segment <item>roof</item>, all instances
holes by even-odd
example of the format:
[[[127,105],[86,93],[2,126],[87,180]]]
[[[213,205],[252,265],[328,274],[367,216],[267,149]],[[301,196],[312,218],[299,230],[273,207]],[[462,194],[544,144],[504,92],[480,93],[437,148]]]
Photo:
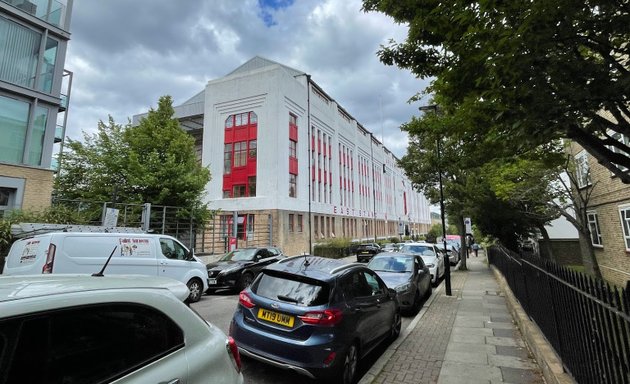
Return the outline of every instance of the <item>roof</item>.
[[[338,272],[345,269],[358,265],[363,266],[362,264],[351,263],[349,264],[341,260],[308,255],[303,255],[286,258],[277,263],[272,264],[265,268],[268,270],[273,270],[281,272],[296,274],[309,277],[320,280],[328,280]]]
[[[168,290],[179,299],[183,301],[188,297],[189,291],[185,284],[170,278],[136,275],[122,275],[95,277],[88,275],[66,274],[44,274],[40,275],[30,275],[0,276],[0,303],[15,300],[78,292],[123,289],[149,289]]]
[[[260,56],[255,56],[231,72],[226,75],[226,77],[248,72],[270,66],[279,66],[286,70],[291,76],[305,75],[305,72],[297,70],[280,63],[264,58]]]

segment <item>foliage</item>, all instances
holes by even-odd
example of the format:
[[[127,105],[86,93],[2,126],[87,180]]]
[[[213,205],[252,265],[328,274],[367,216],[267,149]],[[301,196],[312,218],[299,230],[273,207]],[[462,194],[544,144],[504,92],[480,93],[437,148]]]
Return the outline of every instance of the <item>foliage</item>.
[[[147,117],[141,120],[138,126],[116,124],[110,116],[108,124],[99,121],[96,134],[84,134],[83,142],[67,139],[66,151],[60,156],[60,171],[55,180],[54,194],[57,199],[80,200],[105,202],[109,201],[136,204],[149,202],[155,205],[182,207],[190,210],[197,223],[206,221],[211,214],[202,200],[206,185],[210,179],[210,172],[206,167],[202,167],[196,157],[193,138],[182,130],[175,116],[170,96],[164,96],[159,99],[157,110],[150,109]]]
[[[462,116],[470,124],[459,126],[463,133],[477,137],[477,144],[493,149],[489,156],[500,157],[526,153],[561,137],[575,140],[601,163],[626,183],[630,182],[630,147],[618,140],[619,135],[630,136],[629,102],[630,78],[628,56],[630,52],[630,9],[627,4],[612,0],[549,2],[474,2],[458,0],[448,2],[380,0],[363,0],[363,10],[381,12],[390,16],[398,23],[410,25],[407,37],[402,44],[392,41],[378,52],[382,63],[407,69],[419,77],[435,79],[427,92],[434,93],[440,104],[453,109],[453,114]]]

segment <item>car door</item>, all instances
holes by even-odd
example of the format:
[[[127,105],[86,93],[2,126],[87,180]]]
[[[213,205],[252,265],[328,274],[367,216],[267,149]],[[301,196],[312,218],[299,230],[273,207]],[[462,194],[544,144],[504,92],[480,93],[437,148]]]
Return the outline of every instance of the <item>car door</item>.
[[[375,272],[366,269],[363,273],[365,279],[371,290],[371,296],[373,300],[375,298],[377,310],[375,315],[377,319],[375,329],[377,338],[389,334],[392,324],[393,316],[396,309],[394,300],[391,298],[386,285]]]
[[[161,254],[158,254],[158,275],[172,278],[181,282],[187,283],[185,281],[187,274],[191,269],[191,261],[187,259],[188,252],[185,247],[178,242],[171,238],[165,237],[159,237],[160,249]]]
[[[362,341],[362,343],[368,350],[376,341],[378,336],[380,304],[377,297],[372,296],[372,289],[369,285],[365,277],[363,270],[355,270],[343,278],[341,284],[349,311],[349,316],[352,320],[350,325]]]
[[[430,270],[426,266],[423,260],[419,255],[414,257],[416,272],[416,279],[417,283],[420,288],[420,292],[425,292],[429,290],[431,282]]]

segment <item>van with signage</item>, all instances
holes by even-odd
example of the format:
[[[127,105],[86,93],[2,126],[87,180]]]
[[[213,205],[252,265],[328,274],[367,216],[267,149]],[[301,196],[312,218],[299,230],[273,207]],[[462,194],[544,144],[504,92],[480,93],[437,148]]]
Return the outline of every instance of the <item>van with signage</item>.
[[[165,235],[137,233],[90,233],[68,232],[51,232],[17,240],[12,246],[6,259],[3,275],[62,274],[100,274],[107,275],[134,274],[170,277],[187,285],[190,291],[188,302],[197,302],[208,287],[206,266],[190,251],[175,238]]]

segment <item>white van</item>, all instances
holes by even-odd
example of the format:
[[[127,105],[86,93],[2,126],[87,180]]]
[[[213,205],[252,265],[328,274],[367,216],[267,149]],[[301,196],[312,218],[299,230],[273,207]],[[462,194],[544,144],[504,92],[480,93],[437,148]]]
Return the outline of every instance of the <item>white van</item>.
[[[175,238],[169,236],[152,234],[56,232],[37,235],[18,240],[13,244],[5,261],[3,275],[19,275],[49,273],[82,274],[100,273],[111,253],[111,259],[104,271],[103,275],[126,274],[137,274],[169,277],[186,284],[191,292],[187,301],[196,302],[208,288],[206,266]]]

